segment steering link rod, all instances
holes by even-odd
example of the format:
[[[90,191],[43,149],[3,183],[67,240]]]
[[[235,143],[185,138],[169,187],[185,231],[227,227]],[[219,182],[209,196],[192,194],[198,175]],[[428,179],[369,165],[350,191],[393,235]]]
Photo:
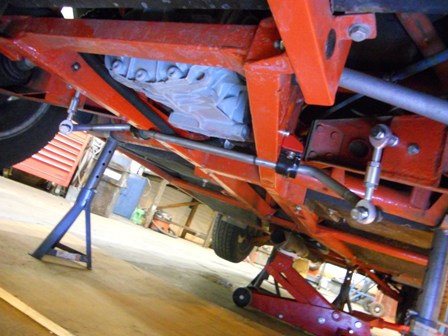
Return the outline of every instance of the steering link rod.
[[[386,125],[378,124],[371,129],[369,140],[373,148],[372,160],[368,164],[364,180],[365,190],[365,197],[357,203],[355,207],[351,211],[351,217],[359,223],[362,224],[370,224],[381,219],[381,211],[376,207],[372,203],[373,192],[377,187],[379,183],[381,170],[381,160],[383,149],[386,147],[395,147],[399,142],[398,137],[392,134],[391,130]]]
[[[272,169],[276,169],[277,163],[262,159],[250,154],[241,153],[203,143],[161,133],[154,131],[148,131],[136,129],[128,124],[109,124],[87,125],[73,125],[66,134],[76,131],[108,131],[112,132],[131,131],[137,137],[145,140],[152,139],[167,143],[181,146],[185,148],[202,151],[211,154],[262,167],[266,167]],[[305,175],[313,177],[332,190],[354,207],[360,200],[358,196],[343,185],[329,176],[322,170],[312,166],[304,164],[297,165],[297,174]]]

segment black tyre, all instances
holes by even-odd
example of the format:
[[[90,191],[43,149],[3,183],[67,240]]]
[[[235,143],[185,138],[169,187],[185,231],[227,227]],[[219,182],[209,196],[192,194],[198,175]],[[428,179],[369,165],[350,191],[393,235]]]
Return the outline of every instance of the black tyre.
[[[64,109],[51,106],[51,105],[25,100],[17,99],[7,99],[3,96],[0,100],[0,169],[6,168],[22,161],[31,156],[45,146],[55,135],[58,131],[59,124],[66,116]]]
[[[232,298],[235,304],[238,306],[243,308],[249,305],[250,305],[252,298],[252,294],[250,290],[246,287],[241,287],[236,289],[233,293]]]
[[[251,237],[248,229],[244,229],[219,219],[215,225],[212,236],[212,247],[216,254],[220,257],[231,262],[237,263],[243,261],[251,252],[254,246],[250,239]]]

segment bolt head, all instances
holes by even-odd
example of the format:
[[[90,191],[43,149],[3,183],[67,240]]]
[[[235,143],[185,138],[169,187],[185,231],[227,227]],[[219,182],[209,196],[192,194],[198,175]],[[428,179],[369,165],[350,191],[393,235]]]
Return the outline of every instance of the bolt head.
[[[321,325],[325,324],[326,320],[324,317],[318,317],[317,322]]]
[[[115,73],[119,73],[123,65],[123,64],[124,63],[119,60],[115,60],[112,64],[112,69]]]
[[[339,320],[340,318],[340,314],[338,312],[334,312],[333,311],[332,316],[334,320]]]
[[[302,210],[302,207],[298,205],[295,207],[295,212],[298,213]]]
[[[69,120],[63,120],[59,125],[59,132],[64,133],[62,134],[67,134],[72,132],[73,130],[73,123]]]
[[[362,327],[362,323],[360,321],[356,321],[354,324],[355,327],[359,329],[360,328]]]
[[[349,32],[348,33],[351,39],[355,42],[359,42],[363,41],[369,37],[371,33],[371,30],[369,26],[362,24],[355,24],[349,28]]]
[[[408,146],[407,150],[409,155],[416,155],[420,153],[420,149],[418,145],[416,144],[412,144]]]
[[[146,79],[147,75],[148,74],[146,70],[142,69],[140,69],[136,71],[135,75],[135,79],[139,81],[144,81]]]
[[[291,133],[284,130],[279,130],[278,133],[283,136],[289,136],[290,134]]]
[[[74,71],[78,71],[81,67],[79,63],[77,62],[76,62],[71,65],[73,66],[71,66]]]
[[[384,139],[385,135],[386,135],[384,131],[380,125],[377,125],[371,129],[371,136],[375,138],[376,140],[380,140]]]
[[[352,218],[353,219],[359,222],[365,220],[369,216],[369,212],[367,208],[363,207],[356,207],[352,209],[350,213]]]
[[[354,334],[354,331],[351,329],[349,329],[348,332],[350,334]]]
[[[284,315],[283,314],[279,314],[278,317],[279,319],[283,319],[284,317]]]
[[[288,151],[286,154],[287,159],[291,160],[294,159],[295,155],[296,154],[292,151]]]
[[[279,50],[283,50],[281,51],[285,50],[285,48],[282,40],[277,40],[275,41],[274,42],[274,48]]]
[[[172,66],[167,69],[167,76],[171,79],[178,79],[182,77],[182,71],[176,66]]]

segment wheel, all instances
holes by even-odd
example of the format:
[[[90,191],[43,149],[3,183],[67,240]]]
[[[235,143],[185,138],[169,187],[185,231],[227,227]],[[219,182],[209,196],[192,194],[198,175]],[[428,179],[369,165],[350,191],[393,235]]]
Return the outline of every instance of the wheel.
[[[238,288],[234,291],[232,296],[234,303],[238,306],[243,308],[247,306],[251,303],[252,298],[252,294],[250,290],[246,287],[241,287],[239,288]]]
[[[251,252],[254,246],[254,245],[250,240],[251,236],[248,229],[244,229],[229,223],[221,219],[216,222],[212,235],[212,246],[215,253],[220,257],[231,262],[237,263],[243,261]]]
[[[378,318],[383,316],[385,312],[384,307],[381,303],[377,302],[372,302],[369,306],[369,311],[371,315]]]
[[[58,131],[59,124],[66,116],[64,109],[32,101],[10,98],[8,99],[4,97],[0,101],[0,169],[6,168],[22,161],[31,156],[45,146],[55,135]]]

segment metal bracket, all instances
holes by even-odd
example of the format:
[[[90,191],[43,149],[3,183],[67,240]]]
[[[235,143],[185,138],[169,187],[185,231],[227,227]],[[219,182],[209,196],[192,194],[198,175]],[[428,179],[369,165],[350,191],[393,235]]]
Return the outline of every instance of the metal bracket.
[[[301,159],[301,154],[293,151],[287,150],[282,150],[280,154],[277,162],[275,168],[275,172],[279,174],[283,175],[289,178],[294,178],[296,177]]]

